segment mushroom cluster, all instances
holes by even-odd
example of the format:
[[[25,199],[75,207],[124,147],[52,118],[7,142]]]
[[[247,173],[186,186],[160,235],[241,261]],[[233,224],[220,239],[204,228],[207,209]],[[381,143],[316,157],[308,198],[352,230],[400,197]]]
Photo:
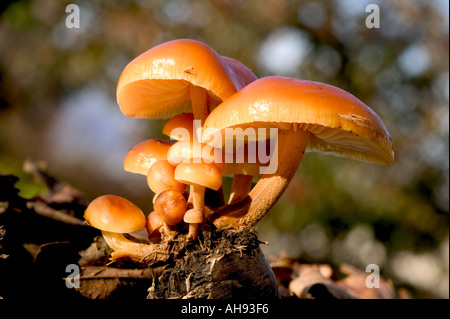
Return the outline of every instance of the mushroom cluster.
[[[388,164],[393,161],[392,141],[380,118],[367,106],[352,95],[340,89],[326,84],[283,77],[267,77],[258,79],[245,65],[231,58],[218,55],[212,48],[198,41],[184,39],[167,42],[154,47],[136,58],[125,67],[117,85],[117,100],[123,114],[132,117],[154,119],[168,119],[162,131],[171,141],[152,139],[144,141],[131,148],[124,159],[124,170],[146,176],[149,188],[155,193],[152,212],[146,217],[137,206],[118,196],[106,195],[96,199],[86,208],[85,219],[89,224],[101,230],[106,241],[114,252],[113,258],[126,257],[141,259],[152,250],[151,246],[163,242],[169,242],[179,235],[184,235],[188,242],[197,240],[200,229],[215,229],[252,227],[269,212],[287,187],[306,151],[320,151],[360,160]],[[138,243],[126,238],[123,234],[146,228],[150,243]],[[232,190],[226,204],[223,197],[222,177],[233,176]],[[268,148],[270,157],[264,161],[253,156],[256,148],[266,155]],[[207,197],[214,193],[213,202]],[[246,134],[250,128],[254,134]]]

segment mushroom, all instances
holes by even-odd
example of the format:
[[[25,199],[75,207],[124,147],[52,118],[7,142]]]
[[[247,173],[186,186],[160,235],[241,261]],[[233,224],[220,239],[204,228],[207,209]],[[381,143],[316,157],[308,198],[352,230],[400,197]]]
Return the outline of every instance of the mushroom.
[[[166,225],[173,226],[181,222],[185,213],[187,209],[186,202],[185,198],[181,192],[171,189],[167,189],[157,195],[154,204],[154,210],[164,222]]]
[[[148,185],[152,191],[156,194],[168,189],[172,189],[182,193],[185,189],[186,185],[174,179],[175,167],[166,160],[160,160],[153,164],[149,169],[147,175],[147,181]]]
[[[206,144],[200,143],[194,140],[182,140],[173,144],[173,145],[169,150],[167,157],[169,162],[173,165],[177,166],[182,162],[194,162],[201,163],[199,162],[214,163],[221,170],[223,166],[222,159],[222,153],[220,149],[215,149]],[[212,197],[219,202],[219,206],[224,204],[224,196],[222,187],[219,187]],[[192,204],[194,194],[191,187],[188,200],[188,204]]]
[[[198,210],[203,217],[205,215],[204,210],[204,198],[205,188],[209,188],[217,191],[222,186],[222,176],[220,171],[214,163],[207,163],[203,161],[199,163],[189,163],[183,162],[178,165],[175,170],[175,179],[183,183],[191,185],[191,191],[193,195],[193,205],[194,209]],[[197,236],[196,235],[198,224],[196,223],[190,226],[189,234],[188,238],[195,240]]]
[[[112,257],[113,260],[118,258],[118,256],[140,254],[142,250],[143,245],[132,241],[124,237],[123,233],[130,233],[142,229],[146,227],[146,219],[141,209],[129,201],[119,196],[113,195],[103,195],[92,201],[88,206],[84,214],[84,218],[88,224],[95,228],[100,229],[105,240],[109,247],[113,250]]]
[[[201,143],[194,141],[186,141],[182,140],[175,143],[171,146],[167,154],[167,159],[171,164],[176,166],[182,162],[199,162],[204,161],[208,163],[215,163],[219,168],[223,167],[222,153],[220,149],[215,149],[207,144]]]
[[[159,231],[159,230],[164,224],[163,220],[160,217],[155,211],[153,211],[148,215],[146,223],[146,229],[150,240],[155,238],[159,238],[161,235]]]
[[[257,78],[251,71],[242,64],[234,59],[220,57],[212,48],[201,42],[188,39],[180,39],[163,43],[154,47],[137,57],[126,66],[120,77],[117,88],[117,100],[122,112],[127,116],[145,118],[170,118],[180,113],[193,112],[194,118],[203,122],[208,115],[211,109]]]
[[[199,141],[196,130],[194,130],[194,117],[193,113],[181,113],[168,120],[163,127],[162,133],[167,136],[174,140],[181,141],[185,141],[192,140]]]
[[[168,156],[170,162],[175,165],[184,159],[193,157],[192,152],[202,153],[204,159],[208,159],[211,162],[215,162],[218,167],[222,171],[222,175],[233,175],[233,179],[229,203],[238,201],[246,196],[250,190],[253,176],[259,176],[259,169],[262,163],[250,163],[245,160],[248,156],[247,152],[243,151],[244,162],[238,163],[234,161],[232,163],[223,163],[223,157],[220,150],[215,150],[206,144],[192,143],[188,141],[198,141],[197,134],[194,123],[194,117],[192,113],[181,113],[166,122],[163,128],[163,133],[173,139],[178,141],[170,150]],[[187,202],[192,203],[192,192]]]
[[[162,133],[178,141],[170,149],[168,155],[168,159],[171,164],[175,165],[179,164],[183,160],[195,158],[199,159],[202,158],[209,162],[215,162],[218,167],[222,167],[221,151],[213,148],[208,145],[200,143],[198,136],[201,136],[201,130],[198,130],[197,125],[194,121],[194,117],[192,113],[183,113],[174,117],[165,123]],[[206,190],[209,196],[207,197],[216,207],[224,204],[224,196],[223,189],[221,186],[218,191]],[[192,205],[193,201],[193,193],[189,191],[188,205]]]
[[[231,137],[224,133],[226,128],[277,128],[278,138],[271,160],[277,167],[276,172],[264,174],[249,194],[250,200],[236,203],[217,209],[210,217],[218,228],[228,227],[253,226],[268,213],[289,184],[301,160],[305,150],[318,151],[371,162],[386,164],[392,163],[394,157],[391,137],[379,117],[366,105],[348,92],[327,84],[283,77],[266,77],[255,81],[223,102],[205,120],[203,141],[207,141],[212,147],[222,147],[228,143]],[[265,136],[257,136],[256,139],[261,139]]]
[[[151,139],[139,143],[129,150],[124,160],[124,167],[125,171],[143,175],[147,176],[148,171],[151,166],[155,163],[160,160],[166,160],[168,151],[173,144],[173,142],[166,141],[158,139]]]

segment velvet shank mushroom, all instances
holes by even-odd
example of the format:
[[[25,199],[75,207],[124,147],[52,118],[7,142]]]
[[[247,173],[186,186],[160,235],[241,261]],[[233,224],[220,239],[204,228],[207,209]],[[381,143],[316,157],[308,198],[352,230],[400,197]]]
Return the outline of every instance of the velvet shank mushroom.
[[[103,195],[92,201],[88,206],[85,212],[84,217],[87,223],[93,227],[101,230],[103,236],[106,242],[114,252],[112,254],[112,259],[115,259],[122,255],[140,255],[144,246],[138,243],[132,241],[124,237],[123,233],[130,233],[142,229],[146,227],[146,218],[138,206],[121,197],[113,195]]]
[[[168,120],[163,127],[162,133],[171,138],[169,139],[180,141],[188,141],[193,140],[197,141],[199,140],[195,133],[197,133],[194,129],[194,117],[193,113],[181,113]]]
[[[160,217],[155,211],[153,211],[147,216],[146,228],[148,235],[149,239],[159,238],[161,235],[159,231],[159,230],[164,224],[163,220]]]
[[[230,58],[224,58],[218,55],[212,48],[201,42],[188,39],[181,39],[167,42],[154,47],[137,57],[126,66],[120,77],[117,88],[117,100],[122,112],[127,116],[145,118],[170,118],[181,113],[192,112],[197,120],[204,121],[211,109],[255,79],[256,77],[251,71],[239,62]]]
[[[230,137],[225,134],[225,128],[278,128],[278,138],[275,151],[273,156],[277,156],[278,165],[275,173],[264,174],[249,194],[251,200],[239,205],[221,208],[210,217],[218,228],[228,227],[253,226],[270,210],[289,184],[306,150],[324,152],[360,160],[384,164],[391,164],[394,158],[392,142],[389,134],[379,117],[366,105],[348,92],[333,86],[316,82],[280,77],[266,77],[255,81],[220,104],[208,117],[203,128],[208,135],[203,137],[203,141],[208,141],[212,147],[222,147]]]
[[[220,171],[214,163],[208,163],[203,161],[199,163],[189,163],[183,162],[178,165],[175,170],[175,179],[183,183],[191,185],[191,191],[193,195],[193,207],[203,216],[205,215],[204,210],[204,200],[205,188],[209,188],[217,191],[222,186],[222,176]],[[198,223],[193,223],[189,228],[188,238],[195,240],[196,236]]]
[[[156,194],[158,194],[165,190],[172,189],[177,191],[181,193],[185,191],[186,185],[174,179],[175,170],[175,166],[174,166],[166,160],[160,160],[153,164],[149,169],[147,175],[147,181],[148,185],[152,191]]]
[[[166,141],[157,139],[151,139],[139,143],[129,150],[124,160],[124,167],[125,171],[143,175],[147,176],[149,168],[158,161],[163,160],[167,160],[167,154],[173,142]]]
[[[166,225],[173,226],[181,222],[185,213],[187,209],[186,200],[181,192],[171,189],[167,189],[157,195],[154,204],[154,210],[164,222]]]

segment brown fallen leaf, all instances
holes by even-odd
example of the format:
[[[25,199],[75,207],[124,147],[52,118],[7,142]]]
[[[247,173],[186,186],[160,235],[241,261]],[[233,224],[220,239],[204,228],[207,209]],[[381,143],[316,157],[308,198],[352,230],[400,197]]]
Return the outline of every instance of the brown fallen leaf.
[[[326,277],[322,274],[318,265],[301,265],[298,276],[289,283],[289,290],[291,293],[299,298],[310,299],[355,299],[356,297],[349,293],[345,289],[338,285],[332,280]]]
[[[79,288],[76,290],[83,296],[92,299],[102,299],[123,298],[127,299],[134,298],[146,298],[148,288],[152,285],[153,278],[161,273],[162,269],[158,268],[130,269],[125,269],[103,266],[88,266],[82,268],[79,280]]]
[[[399,297],[396,292],[393,284],[391,280],[386,280],[380,276],[379,283],[379,287],[375,288],[371,288],[367,287],[366,282],[367,277],[369,274],[348,264],[344,264],[339,267],[341,272],[347,275],[346,277],[336,283],[340,286],[345,289],[350,293],[355,296],[362,299],[395,299]]]

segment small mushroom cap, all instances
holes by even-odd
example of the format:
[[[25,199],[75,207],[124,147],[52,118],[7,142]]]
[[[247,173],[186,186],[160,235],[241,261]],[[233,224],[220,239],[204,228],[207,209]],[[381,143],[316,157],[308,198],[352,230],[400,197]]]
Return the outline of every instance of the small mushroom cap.
[[[220,147],[227,142],[224,132],[224,128],[273,127],[283,129],[306,130],[310,132],[311,136],[307,150],[312,151],[319,151],[356,159],[379,163],[388,164],[392,163],[394,157],[392,141],[388,132],[383,123],[374,111],[348,92],[333,86],[321,83],[282,77],[264,77],[253,82],[226,100],[213,110],[206,120],[204,127],[209,136],[203,138],[207,142],[212,134],[218,133],[225,137],[221,140],[216,138],[208,143],[214,147]]]
[[[183,183],[191,185],[198,185],[215,190],[217,190],[221,187],[222,183],[222,176],[220,171],[215,164],[202,162],[203,163],[186,163],[182,162],[176,167],[175,174],[175,179]]]
[[[198,210],[193,208],[194,209],[189,209],[185,214],[183,220],[185,221],[183,222],[190,223],[199,224],[203,222],[203,215]]]
[[[215,163],[219,169],[223,166],[222,161],[222,153],[220,149],[215,149],[207,144],[197,142],[193,140],[191,141],[179,141],[172,145],[173,146],[169,149],[167,157],[169,162],[173,165],[177,165],[182,162],[198,162]]]
[[[170,118],[180,113],[192,112],[189,89],[190,85],[198,86],[207,90],[209,103],[211,109],[246,85],[251,78],[249,75],[251,71],[243,72],[244,65],[237,67],[237,61],[225,60],[216,53],[212,48],[201,42],[188,39],[180,39],[163,43],[154,47],[137,57],[126,66],[120,77],[117,88],[117,100],[122,112],[127,116],[145,118]]]
[[[157,196],[154,202],[154,210],[166,224],[171,225],[175,225],[181,222],[186,211],[187,207],[186,200],[182,193],[171,189],[162,192]]]
[[[163,127],[162,133],[167,136],[174,140],[180,141],[183,140],[197,140],[196,136],[196,132],[194,130],[194,117],[193,113],[182,113],[175,116],[171,119],[167,121]],[[185,129],[181,132],[182,136],[178,134],[180,133],[179,129]],[[189,136],[184,136],[186,133]]]
[[[147,175],[149,168],[156,162],[160,160],[166,160],[168,151],[172,145],[172,142],[156,139],[151,139],[139,143],[129,150],[125,158],[124,163],[124,167],[125,171],[143,175]]]
[[[149,169],[147,175],[147,181],[148,185],[153,192],[157,194],[167,189],[173,189],[180,192],[184,192],[186,185],[174,179],[175,167],[166,160],[160,160],[153,164]]]
[[[145,228],[146,223],[146,219],[141,209],[134,204],[122,197],[114,195],[103,195],[92,201],[88,206],[84,214],[84,218],[91,226],[104,231],[119,233],[127,233],[136,231]]]
[[[154,211],[153,211],[147,216],[146,229],[148,234],[151,235],[158,229],[162,226],[163,226],[163,221],[158,214]]]

